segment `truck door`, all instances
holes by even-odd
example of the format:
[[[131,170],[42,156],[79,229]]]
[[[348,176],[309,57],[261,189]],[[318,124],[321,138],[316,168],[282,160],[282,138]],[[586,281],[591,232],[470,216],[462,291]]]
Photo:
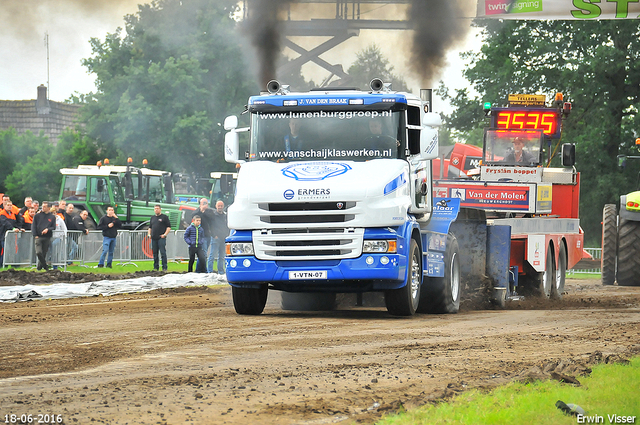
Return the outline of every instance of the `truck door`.
[[[409,152],[408,160],[410,167],[410,184],[412,204],[409,212],[420,215],[430,214],[432,210],[432,196],[431,189],[432,185],[431,162],[424,159],[424,155],[421,151],[421,147],[425,144],[420,142],[423,137],[436,137],[434,142],[437,147],[437,130],[425,128],[421,125],[421,108],[409,105],[407,111],[407,144]],[[426,134],[432,132],[433,130],[433,134]]]

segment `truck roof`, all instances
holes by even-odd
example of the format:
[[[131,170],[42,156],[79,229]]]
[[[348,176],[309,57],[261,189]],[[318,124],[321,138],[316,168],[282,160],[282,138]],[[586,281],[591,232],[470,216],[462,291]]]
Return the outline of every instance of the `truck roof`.
[[[124,173],[128,170],[126,166],[103,166],[99,167],[94,165],[80,165],[76,168],[65,168],[60,170],[60,173],[64,175],[82,175],[103,176],[107,176],[113,173]],[[143,175],[154,176],[162,176],[168,172],[160,170],[153,170],[146,168],[139,168]]]
[[[415,100],[420,98],[410,93],[394,92],[369,92],[354,90],[333,90],[329,89],[323,90],[316,89],[309,92],[278,94],[266,94],[249,97],[249,106],[267,105],[280,107],[285,106],[311,107],[332,106],[367,105],[393,103],[407,104],[408,99]]]

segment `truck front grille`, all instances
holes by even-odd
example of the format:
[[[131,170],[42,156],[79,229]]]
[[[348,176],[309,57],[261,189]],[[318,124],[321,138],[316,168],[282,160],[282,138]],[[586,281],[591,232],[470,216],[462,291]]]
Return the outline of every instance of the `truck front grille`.
[[[259,204],[258,207],[261,211],[260,217],[260,221],[264,223],[275,224],[285,224],[310,225],[326,223],[347,223],[355,219],[355,214],[347,214],[348,211],[356,206],[356,202],[294,202],[292,203],[273,203]]]
[[[280,259],[295,260],[313,260],[355,258],[361,255],[364,233],[364,229],[347,228],[343,229],[289,229],[285,231],[279,230],[253,230],[254,251],[257,258],[263,260],[276,260]]]

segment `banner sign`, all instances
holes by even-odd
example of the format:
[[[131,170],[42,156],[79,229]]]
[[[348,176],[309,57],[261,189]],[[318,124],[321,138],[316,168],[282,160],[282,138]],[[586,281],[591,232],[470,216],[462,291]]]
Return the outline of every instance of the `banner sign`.
[[[532,20],[585,20],[608,19],[640,19],[640,0],[478,0],[477,18],[515,19]]]
[[[460,207],[477,208],[492,211],[506,211],[526,213],[551,213],[551,185],[543,184],[544,189],[538,189],[539,183],[494,183],[460,182],[452,183],[438,180],[434,185],[433,197],[447,197],[460,199]]]

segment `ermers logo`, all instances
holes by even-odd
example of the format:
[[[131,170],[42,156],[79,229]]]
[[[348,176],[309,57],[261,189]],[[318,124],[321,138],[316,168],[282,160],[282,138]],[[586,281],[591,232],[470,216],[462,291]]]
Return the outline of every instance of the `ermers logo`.
[[[330,195],[330,190],[331,189],[328,188],[324,189],[298,189],[298,192],[297,192],[299,196],[311,196],[326,195]]]
[[[291,200],[295,196],[295,192],[293,190],[289,189],[287,189],[283,194],[284,198],[287,200]]]

